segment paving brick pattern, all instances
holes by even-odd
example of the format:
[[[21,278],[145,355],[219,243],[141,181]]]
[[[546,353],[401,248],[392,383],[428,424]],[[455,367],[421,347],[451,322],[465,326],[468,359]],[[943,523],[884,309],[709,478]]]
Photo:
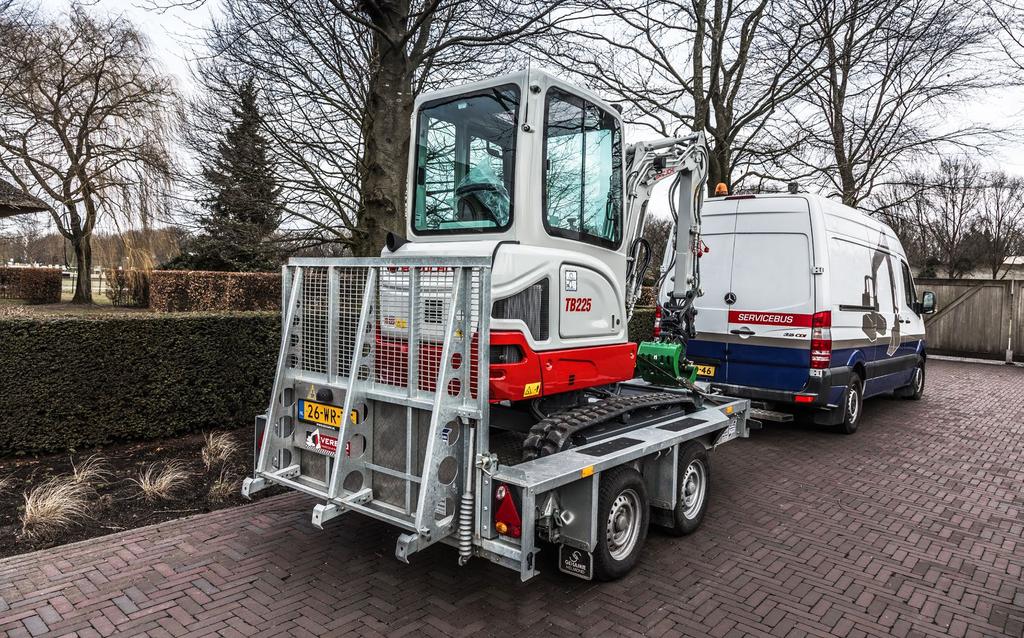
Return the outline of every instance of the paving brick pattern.
[[[0,631],[12,638],[48,634],[178,636],[450,635],[851,636],[1022,636],[1024,621],[1024,369],[932,361],[925,400],[918,402],[883,399],[868,402],[861,431],[851,438],[800,427],[774,427],[719,450],[713,458],[714,494],[704,528],[683,540],[652,532],[638,570],[619,582],[597,585],[561,576],[551,569],[529,583],[519,583],[517,574],[477,559],[459,569],[453,548],[433,547],[407,565],[393,559],[395,531],[361,517],[341,517],[321,533],[309,525],[312,501],[296,494],[276,497],[250,505],[0,561]]]

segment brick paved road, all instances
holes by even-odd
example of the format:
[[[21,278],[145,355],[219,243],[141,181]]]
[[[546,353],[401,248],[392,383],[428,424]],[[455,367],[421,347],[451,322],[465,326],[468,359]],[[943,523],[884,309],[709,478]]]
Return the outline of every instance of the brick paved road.
[[[309,526],[311,500],[292,495],[0,562],[0,631],[11,637],[43,634],[122,635],[460,635],[492,633],[502,636],[544,635],[873,635],[1024,635],[1024,369],[933,361],[925,400],[918,403],[885,399],[868,402],[860,433],[850,438],[797,427],[776,427],[721,449],[714,459],[715,491],[705,525],[695,536],[679,540],[652,532],[642,564],[628,579],[598,586],[549,572],[523,585],[513,573],[478,560],[458,569],[454,549],[433,547],[408,566],[393,560],[395,532],[369,519],[342,517],[321,533]]]

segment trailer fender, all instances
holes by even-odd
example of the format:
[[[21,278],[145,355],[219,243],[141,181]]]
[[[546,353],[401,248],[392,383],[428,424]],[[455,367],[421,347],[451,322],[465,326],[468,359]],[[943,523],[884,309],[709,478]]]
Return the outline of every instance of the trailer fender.
[[[597,537],[597,509],[600,474],[598,473],[562,486],[556,490],[558,506],[555,515],[559,531],[558,542],[590,552],[596,547]]]

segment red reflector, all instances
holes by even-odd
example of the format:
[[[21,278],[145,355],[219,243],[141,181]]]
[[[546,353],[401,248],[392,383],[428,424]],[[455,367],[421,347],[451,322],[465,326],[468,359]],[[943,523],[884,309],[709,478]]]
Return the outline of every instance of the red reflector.
[[[813,395],[796,395],[794,398],[795,402],[800,403],[812,403],[815,398]]]
[[[655,309],[654,326],[653,324],[652,336],[656,338],[660,337],[661,331],[661,317],[662,317],[660,305],[656,305]]]
[[[506,489],[503,498],[501,498],[495,516],[496,528],[500,528],[499,523],[505,526],[505,531],[500,533],[516,538],[520,538],[522,531],[522,523],[512,495],[511,490]]]

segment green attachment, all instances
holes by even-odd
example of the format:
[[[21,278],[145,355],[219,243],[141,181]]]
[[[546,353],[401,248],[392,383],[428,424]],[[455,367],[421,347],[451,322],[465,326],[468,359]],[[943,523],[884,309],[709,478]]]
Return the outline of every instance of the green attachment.
[[[637,371],[640,377],[654,385],[673,386],[680,385],[685,379],[692,383],[696,380],[697,372],[696,367],[690,364],[685,358],[685,347],[682,343],[659,342],[646,341],[640,343],[638,353]]]

